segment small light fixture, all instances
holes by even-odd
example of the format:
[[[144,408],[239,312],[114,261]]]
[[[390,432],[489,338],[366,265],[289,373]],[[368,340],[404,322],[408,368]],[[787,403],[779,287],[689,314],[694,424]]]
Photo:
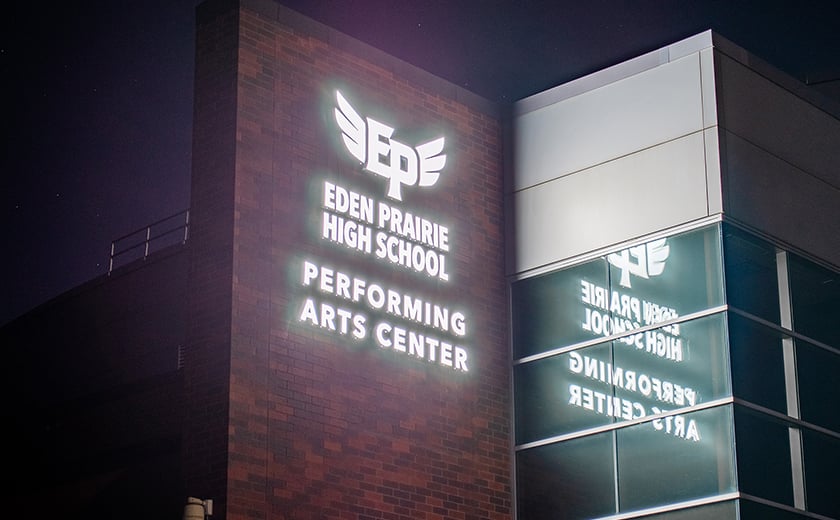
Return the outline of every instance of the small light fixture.
[[[194,497],[188,497],[187,502],[184,508],[183,520],[206,520],[206,518],[213,515],[213,500],[211,499],[202,500]]]

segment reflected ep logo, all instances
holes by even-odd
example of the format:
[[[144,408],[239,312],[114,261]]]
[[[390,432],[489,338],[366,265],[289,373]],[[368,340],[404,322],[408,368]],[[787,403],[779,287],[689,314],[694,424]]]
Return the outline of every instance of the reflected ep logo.
[[[630,274],[646,279],[663,274],[670,250],[666,237],[642,245],[631,247],[617,253],[609,254],[608,259],[609,263],[621,270],[620,285],[627,288],[631,288]]]

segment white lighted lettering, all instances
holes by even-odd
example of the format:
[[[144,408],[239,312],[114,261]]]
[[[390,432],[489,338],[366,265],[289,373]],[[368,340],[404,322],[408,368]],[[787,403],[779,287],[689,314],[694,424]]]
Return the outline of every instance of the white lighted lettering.
[[[342,139],[349,153],[363,164],[366,170],[388,179],[387,197],[402,201],[402,186],[431,186],[435,184],[446,162],[446,155],[442,155],[445,139],[441,137],[419,145],[415,148],[393,139],[394,128],[369,117],[363,119],[340,92],[336,91],[337,106],[334,110],[335,119],[342,133]]]
[[[358,340],[364,339],[367,335],[366,318],[363,314],[359,314],[347,309],[337,307],[322,301],[319,306],[312,298],[307,298],[304,303],[299,316],[299,321],[343,335],[351,335]]]
[[[364,306],[372,311],[392,315],[406,321],[461,337],[466,336],[467,324],[465,313],[374,282],[370,282],[361,277],[307,260],[302,261],[300,284],[355,306]],[[374,328],[374,339],[381,348],[403,353],[463,372],[468,372],[468,355],[465,348],[427,334],[381,320]],[[366,316],[341,306],[324,302],[317,304],[313,298],[307,298],[300,314],[299,321],[344,335],[351,334],[359,340],[367,335]]]
[[[359,340],[367,338],[381,349],[461,372],[469,372],[468,350],[454,342],[466,336],[468,316],[464,311],[398,288],[346,270],[339,265],[325,265],[314,259],[304,259],[297,267],[299,287],[308,292],[299,308],[298,321],[302,324],[341,336],[351,336]],[[351,254],[369,256],[372,261],[389,263],[425,275],[436,283],[449,281],[447,255],[450,249],[449,228],[437,221],[329,180],[325,180],[318,210],[321,220],[316,229],[322,241],[349,249]],[[337,91],[334,115],[346,150],[360,162],[365,170],[387,180],[386,197],[401,202],[405,187],[435,185],[446,162],[443,136],[414,146],[393,138],[398,132],[390,125],[359,114]]]
[[[317,264],[309,260],[304,260],[301,283],[305,286],[313,285],[321,291],[355,303],[365,304],[372,310],[382,311],[395,316],[462,337],[466,335],[467,326],[464,311],[446,307],[376,283],[371,283],[360,277]]]
[[[423,359],[429,362],[464,372],[468,372],[468,358],[467,351],[461,346],[444,341],[411,329],[395,326],[387,322],[381,322],[374,327],[374,337],[379,347]]]

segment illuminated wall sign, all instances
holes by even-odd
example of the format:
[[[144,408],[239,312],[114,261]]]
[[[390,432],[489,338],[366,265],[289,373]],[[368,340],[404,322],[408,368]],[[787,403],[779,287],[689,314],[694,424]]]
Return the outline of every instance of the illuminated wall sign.
[[[337,90],[336,95],[338,106],[335,110],[335,118],[342,132],[343,141],[349,152],[365,165],[366,170],[389,179],[387,197],[402,201],[401,190],[402,185],[412,186],[416,184],[423,186],[432,186],[438,181],[439,173],[446,164],[446,156],[441,154],[445,142],[443,136],[413,148],[391,138],[394,128],[370,118],[363,119]]]
[[[446,281],[450,280],[446,265],[446,254],[449,250],[448,228],[424,217],[404,211],[383,201],[379,201],[326,181],[323,188],[323,205],[322,238],[389,262]]]
[[[658,325],[723,303],[718,230],[717,226],[636,246],[585,264],[514,284],[514,349],[518,358],[540,352],[519,345],[535,341],[545,351],[601,337],[622,336],[615,340],[518,365],[515,372],[517,388],[517,443],[523,443],[619,421],[639,419],[698,404],[727,395],[724,319],[719,314],[687,322]],[[674,415],[651,420],[653,430],[696,443],[703,439],[702,427],[691,417]],[[516,302],[537,300],[518,310]],[[568,333],[556,328],[552,322],[560,320]],[[538,331],[544,324],[549,328],[546,336]],[[530,403],[541,400],[540,409]]]
[[[319,241],[325,245],[344,249],[365,260],[371,269],[346,268],[336,265],[334,260],[303,259],[299,266],[297,283],[307,294],[299,308],[298,321],[303,324],[357,341],[369,341],[381,348],[461,372],[469,371],[468,351],[462,344],[468,333],[467,312],[458,306],[450,305],[422,296],[422,284],[450,283],[450,265],[447,260],[450,249],[449,228],[429,216],[396,203],[368,196],[355,187],[324,180],[320,186],[319,209]],[[446,161],[443,137],[412,147],[392,138],[395,129],[371,118],[363,119],[340,93],[336,92],[335,119],[347,151],[362,163],[363,169],[388,179],[387,197],[401,203],[403,186],[430,186],[435,184]],[[410,289],[379,281],[389,269],[400,269],[416,276],[418,284]]]

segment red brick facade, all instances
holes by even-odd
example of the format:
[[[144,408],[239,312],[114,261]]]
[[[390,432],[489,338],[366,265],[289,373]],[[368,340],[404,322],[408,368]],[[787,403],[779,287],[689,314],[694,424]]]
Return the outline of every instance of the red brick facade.
[[[473,95],[273,3],[272,2],[211,2],[199,8],[192,215],[191,310],[185,359],[187,417],[184,439],[184,472],[186,493],[216,500],[215,518],[390,518],[394,519],[511,518],[508,348],[503,257],[501,122],[495,108]],[[333,111],[338,88],[359,113],[398,128],[395,137],[413,145],[444,134],[447,163],[434,187],[405,187],[399,207],[449,226],[448,283],[330,243],[321,237],[324,179],[383,201],[387,180],[367,172],[344,149]],[[302,322],[301,309],[306,297],[330,298],[304,286],[300,277],[305,259],[466,311],[467,334],[461,340],[469,355],[467,373],[375,345],[372,334],[361,341]]]

